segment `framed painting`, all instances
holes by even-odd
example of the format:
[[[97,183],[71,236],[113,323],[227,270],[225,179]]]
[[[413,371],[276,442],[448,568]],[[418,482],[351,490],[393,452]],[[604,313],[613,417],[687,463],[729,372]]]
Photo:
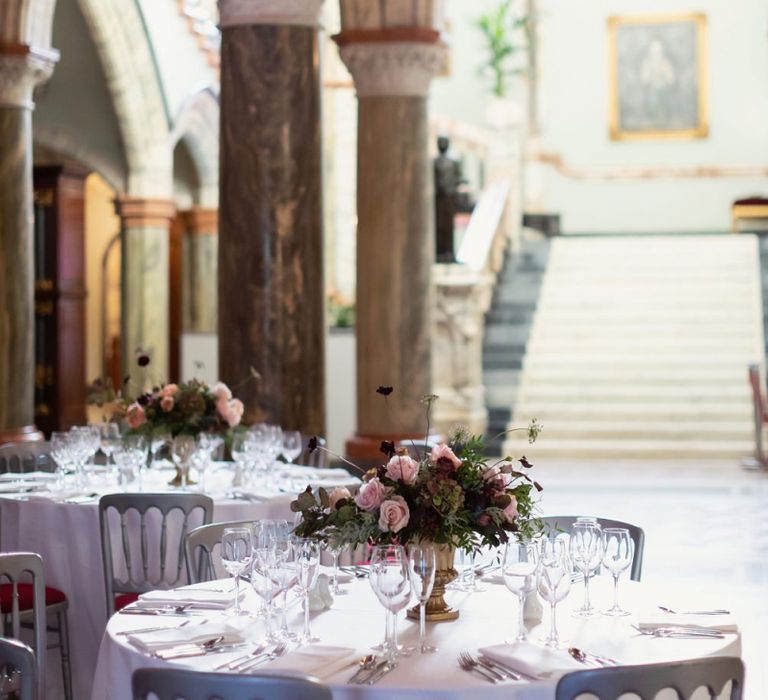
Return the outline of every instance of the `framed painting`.
[[[610,137],[614,140],[690,139],[707,137],[709,130],[708,118],[706,16],[700,13],[681,15],[633,16],[613,16],[608,18]]]

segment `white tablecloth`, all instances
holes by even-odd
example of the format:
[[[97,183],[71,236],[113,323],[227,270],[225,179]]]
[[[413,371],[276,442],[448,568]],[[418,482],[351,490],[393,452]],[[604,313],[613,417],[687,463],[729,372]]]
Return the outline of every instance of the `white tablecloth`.
[[[451,592],[448,599],[462,611],[458,621],[428,624],[429,641],[439,647],[439,653],[401,659],[397,668],[373,687],[344,684],[354,669],[346,668],[323,680],[330,686],[336,700],[357,700],[364,698],[411,700],[497,698],[507,700],[553,700],[556,680],[511,682],[492,685],[476,675],[461,671],[456,660],[458,652],[501,643],[516,631],[517,600],[502,585],[486,584],[486,591],[471,594]],[[581,601],[582,587],[575,586],[570,597],[558,610],[558,628],[571,645],[631,664],[681,660],[713,655],[741,655],[740,634],[728,634],[723,640],[674,640],[638,636],[630,625],[649,615],[657,616],[656,605],[683,599],[693,606],[696,596],[686,590],[680,597],[640,584],[622,582],[624,601],[636,614],[622,618],[597,617],[586,620],[574,618],[570,611]],[[130,677],[137,668],[160,667],[172,663],[202,671],[208,670],[244,653],[239,651],[165,662],[139,652],[116,632],[145,627],[156,622],[156,617],[117,615],[110,620],[99,654],[92,700],[130,700]],[[313,615],[312,631],[324,644],[353,647],[357,650],[356,658],[370,652],[370,645],[380,642],[384,632],[384,613],[365,579],[348,583],[349,595],[337,597],[331,609]],[[415,644],[418,638],[418,624],[405,619],[400,612],[398,629],[400,642]],[[606,608],[611,596],[609,580],[593,583],[593,600]],[[548,613],[544,613],[544,623],[531,630],[531,639],[536,640],[548,630]],[[290,622],[295,630],[301,627],[301,613],[298,605]],[[698,601],[706,606],[727,607],[728,601]],[[256,599],[251,590],[244,605],[255,611]],[[248,628],[258,638],[264,629],[258,624]],[[219,613],[205,614],[209,621],[223,619]],[[168,626],[179,625],[180,617],[164,621]]]
[[[19,497],[4,493],[0,497],[2,550],[36,552],[43,557],[46,584],[61,589],[68,596],[72,669],[75,700],[82,700],[89,696],[100,642],[107,620],[98,513],[98,498],[85,503],[67,503],[42,493]],[[213,521],[246,520],[283,518],[293,520],[289,507],[293,494],[280,492],[262,493],[264,500],[260,502],[226,498],[233,476],[227,468],[219,468],[208,475],[206,492],[214,499]],[[58,651],[48,653],[48,700],[61,697],[61,676]],[[172,490],[166,485],[174,472],[166,470],[149,470],[144,475],[142,485],[144,492],[158,492]],[[307,476],[309,482],[317,483],[315,477],[330,475],[329,470],[312,470],[298,469],[294,488]],[[120,491],[119,487],[103,485],[86,488],[89,493],[106,493]],[[355,482],[355,478],[347,478],[346,483]]]

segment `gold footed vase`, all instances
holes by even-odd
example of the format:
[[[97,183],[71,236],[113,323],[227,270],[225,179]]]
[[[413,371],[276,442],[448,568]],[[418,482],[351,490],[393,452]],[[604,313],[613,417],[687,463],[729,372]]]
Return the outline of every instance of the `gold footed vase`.
[[[178,435],[173,440],[171,446],[172,457],[175,465],[176,471],[174,478],[168,484],[177,487],[192,485],[196,483],[191,477],[191,469],[190,462],[197,446],[195,438],[189,435]]]
[[[168,482],[170,486],[178,487],[185,486],[194,485],[197,483],[191,476],[190,465],[176,465],[175,470],[176,468],[175,474],[172,480]],[[186,478],[184,477],[186,472]]]
[[[456,620],[459,616],[459,611],[448,605],[444,598],[446,585],[455,580],[458,574],[454,567],[455,546],[445,544],[432,544],[436,554],[437,566],[434,584],[431,595],[427,602],[425,613],[426,620],[434,622]],[[419,605],[408,610],[407,617],[414,620],[419,620],[420,614]]]

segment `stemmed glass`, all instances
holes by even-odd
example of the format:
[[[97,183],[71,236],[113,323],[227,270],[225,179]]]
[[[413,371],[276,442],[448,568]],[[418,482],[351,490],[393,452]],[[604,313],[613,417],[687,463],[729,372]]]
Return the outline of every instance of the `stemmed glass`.
[[[60,487],[64,487],[64,482],[65,476],[72,462],[71,443],[71,437],[68,432],[55,431],[51,433],[51,455],[56,463],[57,467],[57,482]]]
[[[437,651],[436,647],[426,644],[426,604],[432,592],[437,568],[436,553],[432,546],[421,544],[413,544],[408,547],[408,571],[412,590],[419,603],[419,652],[423,654]]]
[[[99,426],[100,432],[100,444],[101,450],[106,456],[106,466],[109,467],[111,461],[114,465],[112,458],[113,451],[120,445],[120,428],[118,424],[114,423],[103,423]]]
[[[584,601],[582,607],[576,610],[575,614],[580,617],[591,617],[596,614],[596,610],[591,604],[589,593],[589,580],[594,571],[599,567],[603,557],[603,543],[600,527],[590,523],[575,523],[572,528],[570,539],[570,552],[572,560],[575,566],[584,576]]]
[[[334,595],[346,595],[348,591],[341,588],[338,579],[338,569],[340,556],[346,545],[330,540],[325,545],[326,550],[331,554],[333,565],[333,571],[331,585],[331,590]]]
[[[371,549],[369,582],[377,598],[387,611],[387,635],[383,647],[389,661],[392,662],[398,656],[397,631],[397,613],[408,605],[411,595],[411,588],[408,561],[404,548],[399,545],[378,545]]]
[[[321,641],[317,638],[312,636],[310,628],[310,592],[317,580],[319,572],[320,558],[319,544],[314,540],[303,538],[296,538],[294,542],[295,557],[298,575],[298,588],[304,599],[304,626],[302,635],[298,639],[299,644],[308,644]]]
[[[227,528],[223,530],[221,545],[221,559],[223,568],[235,579],[235,593],[234,604],[231,614],[237,616],[247,613],[240,608],[240,577],[252,563],[253,555],[250,530],[246,528]]]
[[[298,584],[299,576],[293,544],[291,540],[284,541],[276,540],[275,551],[275,563],[272,573],[282,598],[280,607],[281,623],[279,634],[282,641],[293,640],[297,639],[297,635],[291,632],[288,627],[286,613],[288,606],[288,592]]]
[[[150,445],[151,460],[150,465],[153,465],[157,460],[157,456],[164,447],[171,442],[172,438],[170,433],[168,430],[160,428],[154,431],[152,434]]]
[[[539,559],[540,546],[536,543],[510,539],[506,544],[501,568],[503,581],[508,589],[517,596],[519,604],[518,619],[518,631],[514,641],[524,641],[528,638],[524,620],[524,609],[527,596],[536,590]]]
[[[564,540],[560,539],[544,539],[541,544],[540,563],[537,578],[537,589],[541,597],[550,604],[551,614],[550,630],[549,635],[543,640],[546,646],[552,648],[559,648],[561,641],[558,635],[556,620],[556,606],[570,593],[571,583],[571,562],[568,555],[568,549]]]
[[[281,454],[288,464],[292,464],[295,459],[301,454],[303,447],[301,433],[298,431],[283,431],[282,436],[282,447]]]
[[[629,530],[625,528],[606,528],[602,535],[604,549],[603,558],[603,563],[613,576],[614,582],[614,599],[612,607],[602,613],[608,616],[625,616],[631,613],[621,608],[618,601],[618,583],[620,574],[631,565],[634,555],[634,543],[631,539]]]
[[[274,600],[281,591],[279,583],[274,574],[277,563],[276,553],[273,548],[254,547],[252,557],[251,586],[262,602],[265,616],[266,637],[268,641],[274,641],[277,637],[272,630],[272,613]]]

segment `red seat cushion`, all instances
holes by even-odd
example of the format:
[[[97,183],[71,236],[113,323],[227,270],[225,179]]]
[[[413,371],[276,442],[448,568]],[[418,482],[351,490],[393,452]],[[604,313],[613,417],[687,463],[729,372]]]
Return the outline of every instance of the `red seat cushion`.
[[[115,609],[120,610],[128,605],[137,601],[140,596],[136,593],[124,593],[122,594],[118,594],[115,599]]]
[[[29,583],[18,583],[17,587],[20,611],[33,609],[33,584]],[[0,612],[9,614],[12,610],[13,588],[12,584],[8,583],[0,584]],[[66,601],[66,597],[64,593],[58,589],[45,586],[45,602],[46,606],[58,604]]]

